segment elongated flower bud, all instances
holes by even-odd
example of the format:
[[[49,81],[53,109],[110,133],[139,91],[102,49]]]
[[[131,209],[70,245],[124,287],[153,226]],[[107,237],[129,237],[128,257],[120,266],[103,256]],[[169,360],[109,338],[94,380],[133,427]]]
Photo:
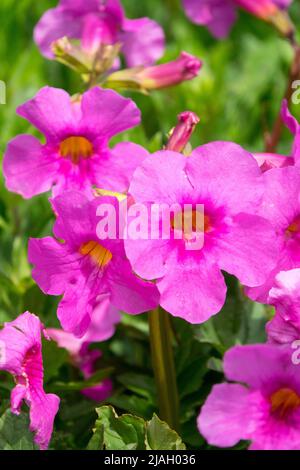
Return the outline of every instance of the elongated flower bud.
[[[173,86],[185,81],[191,80],[197,76],[202,66],[201,60],[183,51],[176,60],[163,64],[145,68],[141,67],[123,70],[110,75],[107,80],[106,85],[112,87],[137,89],[145,92]]]
[[[178,116],[178,123],[176,127],[172,131],[165,149],[179,152],[183,152],[187,145],[196,126],[200,120],[198,116],[194,113],[189,111],[185,111]]]

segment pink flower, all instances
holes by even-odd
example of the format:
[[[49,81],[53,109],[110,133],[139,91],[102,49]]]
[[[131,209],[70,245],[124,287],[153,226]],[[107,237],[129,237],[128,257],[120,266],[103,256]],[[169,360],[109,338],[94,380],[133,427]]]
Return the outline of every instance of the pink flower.
[[[133,274],[130,264],[126,257],[122,240],[98,240],[96,229],[98,220],[96,214],[98,204],[107,202],[112,205],[117,205],[116,199],[112,197],[96,198],[90,202],[82,193],[74,192],[69,192],[57,197],[52,202],[57,218],[54,228],[54,234],[56,238],[48,237],[40,239],[31,239],[29,243],[29,261],[34,265],[33,278],[44,292],[50,295],[64,295],[58,307],[58,317],[64,330],[71,332],[81,338],[88,330],[93,312],[98,303],[99,296],[103,295],[109,297],[112,306],[118,309],[133,314],[144,312],[158,305],[158,293],[156,288],[153,284],[142,281]]]
[[[90,326],[85,334],[82,338],[77,338],[71,333],[66,332],[62,330],[53,328],[47,329],[47,332],[50,338],[57,342],[58,346],[67,350],[70,354],[74,363],[82,372],[85,379],[89,379],[97,370],[96,364],[101,355],[101,351],[97,350],[90,350],[89,347],[92,342],[101,342],[106,340],[113,336],[115,329],[115,324],[120,321],[120,316],[117,310],[112,306],[108,297],[104,297],[99,302],[92,314]],[[91,387],[83,388],[82,393],[92,400],[99,401],[105,400],[112,393],[112,383],[108,378],[98,384]]]
[[[52,433],[54,419],[59,407],[59,398],[53,394],[46,394],[43,387],[43,365],[42,356],[41,333],[48,339],[43,326],[38,317],[26,311],[14,321],[4,324],[4,328],[0,332],[0,342],[1,348],[0,369],[7,371],[13,375],[15,380],[16,384],[11,394],[11,411],[19,415],[23,399],[30,409],[30,430],[35,433],[35,442],[43,449],[47,449]]]
[[[251,299],[267,303],[269,292],[274,284],[275,277],[280,271],[284,271],[300,267],[300,173],[298,167],[286,167],[288,168],[273,169],[264,173],[264,177],[266,185],[263,201],[259,209],[259,214],[270,221],[274,227],[280,241],[280,255],[278,264],[269,277],[261,286],[255,288],[247,289],[247,293]]]
[[[81,190],[91,195],[91,185],[122,192],[128,188],[130,178],[137,165],[148,153],[142,148],[132,143],[119,143],[112,151],[108,147],[108,142],[115,135],[138,124],[140,120],[140,112],[132,101],[124,98],[113,91],[94,88],[83,94],[81,99],[73,101],[65,90],[45,87],[32,99],[17,109],[18,114],[26,119],[45,136],[46,142],[42,145],[38,139],[30,135],[19,135],[9,143],[4,157],[3,168],[7,188],[11,191],[16,192],[27,198],[51,190],[56,195],[71,189]]]
[[[251,440],[250,450],[300,450],[300,380],[299,367],[292,363],[292,354],[289,348],[280,348],[276,346],[263,344],[261,345],[237,346],[229,350],[224,356],[224,369],[226,378],[230,381],[239,382],[235,384],[231,383],[226,383],[215,385],[202,408],[198,420],[198,428],[210,445],[221,447],[231,447],[235,445],[241,440]]]
[[[273,319],[266,326],[269,342],[282,345],[292,345],[293,341],[300,341],[300,269],[291,269],[293,270],[280,272],[276,277],[274,283],[274,287],[270,290],[268,299],[269,303],[275,307],[276,313]]]
[[[193,22],[207,27],[215,37],[220,38],[226,37],[236,19],[236,11],[239,6],[254,15],[264,20],[269,20],[279,14],[280,10],[287,9],[292,0],[182,0],[185,9],[188,17]]]
[[[221,270],[227,271],[242,280],[247,278],[253,286],[259,285],[261,279],[266,279],[277,262],[277,242],[274,230],[267,220],[255,214],[261,199],[263,190],[263,180],[262,175],[253,157],[239,146],[232,143],[222,142],[215,142],[195,149],[189,158],[173,151],[161,151],[148,157],[136,171],[129,190],[137,204],[137,210],[140,205],[166,204],[170,208],[175,204],[184,209],[184,205],[191,205],[185,215],[192,220],[192,233],[182,230],[180,239],[176,239],[178,218],[173,214],[168,215],[171,228],[171,236],[158,239],[142,236],[147,239],[131,239],[125,240],[126,253],[136,273],[144,279],[157,280],[157,286],[161,295],[160,305],[175,316],[182,317],[192,323],[202,323],[221,310],[225,300],[226,287]],[[198,228],[194,222],[198,217],[203,219],[203,226]],[[198,246],[190,242],[192,238],[203,243]],[[197,204],[204,206],[204,214],[198,209]]]
[[[61,0],[57,7],[49,10],[43,15],[36,27],[34,33],[35,41],[44,55],[49,58],[54,57],[51,48],[53,42],[65,36],[72,39],[80,39],[84,48],[88,50],[98,48],[103,44],[110,44],[121,43],[123,52],[128,66],[150,65],[163,56],[164,48],[164,34],[162,29],[155,21],[145,18],[131,20],[126,18],[123,9],[119,0]]]

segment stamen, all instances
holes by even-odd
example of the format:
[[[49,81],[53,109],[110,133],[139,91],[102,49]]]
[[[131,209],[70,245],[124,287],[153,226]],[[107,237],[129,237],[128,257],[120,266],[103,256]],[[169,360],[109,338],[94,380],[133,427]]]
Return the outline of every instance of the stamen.
[[[271,396],[271,413],[275,415],[281,419],[284,419],[291,413],[300,406],[300,398],[296,392],[291,389],[287,388],[280,389]]]
[[[80,249],[80,253],[83,255],[87,255],[91,257],[92,259],[96,264],[97,265],[102,268],[104,267],[111,261],[112,257],[112,253],[107,249],[98,243],[94,241],[90,241],[82,245]]]
[[[81,159],[86,159],[92,156],[93,152],[93,145],[89,140],[84,137],[80,136],[73,136],[67,138],[60,143],[60,149],[59,151],[61,156],[65,158],[69,158],[74,164],[78,164]]]

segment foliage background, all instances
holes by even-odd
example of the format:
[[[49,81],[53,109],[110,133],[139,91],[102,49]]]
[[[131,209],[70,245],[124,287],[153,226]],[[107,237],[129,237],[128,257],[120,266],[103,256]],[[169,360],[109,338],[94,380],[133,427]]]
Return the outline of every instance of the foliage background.
[[[242,12],[229,38],[224,41],[215,41],[205,29],[192,24],[186,18],[178,0],[123,0],[128,17],[149,16],[161,23],[167,36],[167,46],[164,61],[173,59],[183,50],[200,57],[205,64],[198,79],[171,89],[154,93],[150,96],[131,95],[142,110],[143,122],[141,126],[121,136],[119,140],[132,140],[154,151],[161,147],[178,114],[184,110],[192,110],[200,116],[201,121],[192,140],[194,146],[214,140],[232,140],[253,151],[263,151],[263,133],[273,123],[280,107],[292,54],[290,47],[270,26]],[[183,321],[174,319],[177,373],[181,399],[182,437],[189,448],[208,448],[196,429],[195,418],[213,383],[222,381],[221,357],[226,349],[236,343],[251,343],[264,341],[264,325],[271,313],[262,306],[248,302],[234,279],[227,278],[229,290],[227,303],[219,315],[202,326],[192,327]],[[76,76],[61,65],[44,59],[33,42],[32,35],[34,26],[45,10],[56,5],[56,0],[0,0],[0,79],[7,83],[7,104],[0,106],[0,144],[1,160],[7,141],[19,133],[34,132],[25,121],[15,115],[15,108],[36,93],[40,87],[47,85],[64,88],[73,93],[80,91],[82,85]],[[27,241],[30,236],[39,237],[50,234],[53,219],[46,195],[27,201],[7,192],[0,173],[0,323],[11,320],[26,309],[37,313],[47,326],[58,326],[56,315],[57,299],[44,296],[31,279],[27,256]],[[149,420],[156,409],[156,400],[150,360],[146,314],[138,317],[125,316],[114,337],[105,344],[97,345],[104,353],[98,370],[113,366],[115,393],[110,401],[120,412],[128,411]],[[59,393],[62,403],[51,448],[85,448],[91,436],[91,431],[96,418],[94,403],[85,399],[79,392],[82,376],[69,364],[67,354],[51,343],[44,345],[46,390]],[[0,414],[7,408],[12,380],[2,373],[0,384]],[[279,148],[280,153],[289,153],[292,136],[285,132]],[[294,22],[300,24],[299,0],[295,0],[291,12]],[[300,119],[300,108],[294,107],[293,112]]]

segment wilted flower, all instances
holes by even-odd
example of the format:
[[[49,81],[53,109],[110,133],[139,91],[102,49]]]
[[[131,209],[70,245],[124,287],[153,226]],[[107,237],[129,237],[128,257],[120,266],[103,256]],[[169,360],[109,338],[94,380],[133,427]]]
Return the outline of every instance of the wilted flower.
[[[35,442],[43,449],[47,449],[52,433],[54,419],[59,407],[59,398],[53,394],[46,394],[43,387],[43,368],[41,334],[49,339],[38,317],[28,312],[25,312],[12,322],[5,323],[4,327],[0,332],[0,340],[4,351],[0,363],[0,370],[6,370],[14,376],[16,384],[11,394],[11,411],[19,415],[23,400],[30,407],[30,430],[35,433]]]

